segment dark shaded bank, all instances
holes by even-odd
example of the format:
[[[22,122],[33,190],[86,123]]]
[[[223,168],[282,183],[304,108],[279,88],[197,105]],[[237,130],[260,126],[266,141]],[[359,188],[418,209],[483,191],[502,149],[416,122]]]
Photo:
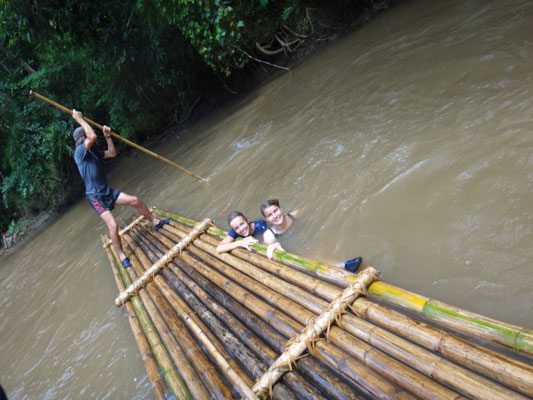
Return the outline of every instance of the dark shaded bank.
[[[318,7],[305,7],[300,20],[289,23],[280,22],[275,30],[264,35],[261,40],[255,41],[255,49],[241,50],[246,61],[228,76],[224,77],[207,69],[200,72],[201,79],[191,79],[191,87],[187,87],[188,93],[194,94],[185,108],[179,109],[177,103],[162,116],[155,130],[147,130],[140,127],[130,139],[148,148],[168,134],[190,127],[206,115],[218,109],[228,102],[290,70],[303,61],[306,56],[316,52],[368,22],[380,13],[406,0],[368,1],[363,8],[360,4],[348,8],[346,2],[336,2]],[[52,192],[55,197],[51,199],[45,195],[28,202],[22,209],[13,210],[1,203],[0,210],[3,215],[0,228],[3,232],[0,252],[4,252],[14,247],[26,234],[42,226],[45,221],[58,215],[73,203],[84,196],[84,188],[74,163],[71,157],[62,157],[59,176],[50,179],[61,180],[62,184]],[[135,149],[116,142],[120,156],[127,156]],[[65,132],[70,132],[72,120],[62,124]],[[97,110],[96,115],[88,114],[92,119],[99,121],[103,114]],[[127,129],[119,125],[118,132],[122,132]],[[19,204],[14,196],[10,204]],[[65,142],[59,145],[64,152]],[[67,140],[66,147],[72,147],[71,143]],[[115,161],[112,168],[117,167],[119,163]],[[68,116],[59,116],[67,121]],[[38,103],[31,106],[43,106]]]

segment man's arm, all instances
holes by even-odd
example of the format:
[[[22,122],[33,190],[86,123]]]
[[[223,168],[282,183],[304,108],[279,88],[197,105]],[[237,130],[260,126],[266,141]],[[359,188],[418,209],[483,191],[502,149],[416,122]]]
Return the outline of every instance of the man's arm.
[[[110,129],[109,127],[104,125],[103,128],[103,133],[107,144],[107,148],[104,153],[104,158],[112,158],[116,156],[116,149],[111,136],[110,133]]]
[[[73,118],[77,121],[84,130],[86,138],[84,142],[86,150],[89,151],[92,146],[96,141],[97,137],[94,131],[90,125],[83,119],[82,114],[81,112],[74,110],[73,110],[72,114]]]

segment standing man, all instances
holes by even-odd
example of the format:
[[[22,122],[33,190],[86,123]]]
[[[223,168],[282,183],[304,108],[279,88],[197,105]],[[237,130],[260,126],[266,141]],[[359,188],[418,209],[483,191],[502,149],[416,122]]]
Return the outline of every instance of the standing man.
[[[91,150],[97,138],[93,129],[83,118],[81,112],[73,110],[72,117],[81,125],[73,131],[73,137],[76,143],[74,158],[86,188],[86,196],[90,204],[97,213],[107,224],[112,242],[118,253],[123,267],[128,268],[132,264],[124,252],[119,234],[119,226],[111,211],[115,205],[125,205],[133,207],[154,225],[155,231],[170,222],[171,218],[160,220],[154,216],[140,199],[109,187],[106,177],[102,170],[101,161],[106,158],[112,158],[116,156],[116,150],[110,134],[110,127],[103,126],[103,132],[107,147],[106,151],[98,150]]]

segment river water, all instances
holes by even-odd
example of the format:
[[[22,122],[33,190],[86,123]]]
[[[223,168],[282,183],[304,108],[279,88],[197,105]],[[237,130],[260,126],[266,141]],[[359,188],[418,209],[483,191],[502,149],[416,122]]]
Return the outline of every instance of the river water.
[[[476,0],[439,2],[419,0],[397,6],[349,36],[303,61],[299,67],[233,102],[188,131],[173,133],[153,150],[208,179],[206,185],[142,153],[131,156],[109,175],[112,185],[162,209],[198,220],[209,217],[226,230],[225,216],[234,209],[258,219],[260,202],[268,198],[279,198],[284,209],[303,208],[303,215],[282,243],[287,250],[321,261],[334,262],[362,255],[366,264],[381,270],[384,281],[516,325],[532,328],[533,183],[533,3],[526,0]],[[145,399],[153,396],[123,310],[113,305],[117,290],[99,238],[107,229],[84,199],[0,260],[0,381],[11,399]],[[116,209],[118,219],[125,222],[133,213],[129,208]]]

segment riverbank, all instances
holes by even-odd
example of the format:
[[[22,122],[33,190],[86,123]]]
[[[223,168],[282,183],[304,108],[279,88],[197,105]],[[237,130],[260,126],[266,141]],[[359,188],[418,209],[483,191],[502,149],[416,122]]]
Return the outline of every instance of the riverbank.
[[[359,28],[385,10],[401,2],[401,0],[391,1],[371,2],[368,8],[360,11],[356,14],[350,9],[342,18],[334,13],[329,14],[326,10],[307,10],[306,20],[311,26],[311,33],[304,35],[292,28],[281,24],[276,38],[272,38],[274,43],[257,43],[258,55],[246,54],[251,60],[242,69],[235,72],[225,81],[217,80],[207,83],[205,92],[193,105],[183,120],[177,120],[175,116],[170,118],[167,127],[159,133],[154,133],[135,140],[144,147],[149,148],[167,136],[190,128],[200,120],[225,104],[270,81],[289,71],[301,63],[306,57],[331,45],[341,38]],[[3,232],[0,250],[0,256],[14,248],[29,233],[41,227],[44,222],[59,216],[66,207],[83,197],[84,190],[81,180],[72,185],[64,188],[65,193],[62,200],[54,206],[47,209],[33,211],[15,221],[11,221],[9,229]],[[129,147],[120,148],[120,157],[129,156],[133,149]]]

